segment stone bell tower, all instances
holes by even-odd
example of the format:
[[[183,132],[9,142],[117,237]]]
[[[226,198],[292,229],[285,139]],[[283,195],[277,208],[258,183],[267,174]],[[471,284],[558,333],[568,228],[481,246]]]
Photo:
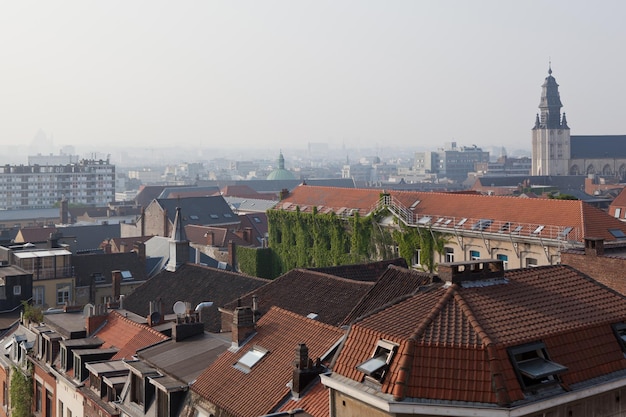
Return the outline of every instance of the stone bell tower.
[[[535,125],[532,130],[532,175],[569,175],[570,143],[570,130],[567,124],[565,113],[561,116],[560,110],[562,106],[556,80],[552,75],[551,64],[543,85],[539,107],[540,111],[536,117]]]

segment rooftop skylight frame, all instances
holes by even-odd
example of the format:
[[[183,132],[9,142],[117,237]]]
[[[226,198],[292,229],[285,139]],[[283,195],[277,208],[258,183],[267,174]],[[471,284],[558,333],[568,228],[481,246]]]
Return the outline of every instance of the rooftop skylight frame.
[[[356,366],[356,369],[360,372],[364,373],[370,380],[381,383],[383,380],[391,362],[398,348],[398,345],[392,342],[382,339],[378,341],[371,357],[365,361]]]
[[[608,229],[612,236],[618,239],[622,239],[626,238],[626,234],[620,229],[616,229],[612,228],[613,229]]]
[[[526,344],[509,348],[509,354],[512,365],[515,370],[522,389],[530,391],[535,390],[539,387],[547,386],[555,384],[559,382],[558,376],[568,370],[567,367],[550,360],[544,343],[540,342]]]
[[[260,362],[269,352],[267,349],[255,345],[242,356],[233,366],[237,369],[245,373],[251,372],[252,368]]]

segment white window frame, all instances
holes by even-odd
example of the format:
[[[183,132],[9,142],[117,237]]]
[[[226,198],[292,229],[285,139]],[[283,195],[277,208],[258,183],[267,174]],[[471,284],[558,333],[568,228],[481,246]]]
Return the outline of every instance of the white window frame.
[[[382,339],[378,341],[378,342],[370,358],[356,366],[357,370],[365,374],[365,378],[378,382],[382,382],[393,358],[398,348],[398,345],[392,342]]]

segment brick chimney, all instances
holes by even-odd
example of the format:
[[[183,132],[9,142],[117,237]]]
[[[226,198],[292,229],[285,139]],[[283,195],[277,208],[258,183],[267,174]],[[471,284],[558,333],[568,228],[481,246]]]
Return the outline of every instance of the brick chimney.
[[[240,347],[244,344],[245,340],[255,332],[254,314],[250,307],[237,307],[234,312],[232,326],[232,343],[233,347]]]
[[[585,256],[592,256],[596,257],[604,255],[604,238],[599,238],[587,237],[584,239],[585,243]]]
[[[237,271],[238,269],[236,263],[236,244],[231,239],[228,243],[228,262],[230,265],[233,271]]]
[[[296,357],[293,363],[292,394],[293,398],[299,398],[302,393],[317,377],[320,373],[324,372],[325,369],[318,358],[315,363],[308,357],[308,347],[303,342],[296,347]]]
[[[121,287],[122,275],[120,270],[116,270],[112,271],[112,292],[113,302],[118,302],[121,291]]]
[[[145,261],[146,259],[146,250],[145,243],[140,241],[136,241],[133,245],[133,249],[136,254],[141,261]]]
[[[243,231],[243,238],[247,243],[251,243],[252,237],[252,228],[250,227],[245,227]]]
[[[60,202],[60,218],[61,224],[69,224],[69,220],[68,213],[69,213],[68,206],[68,200],[64,197],[63,197]]]
[[[97,305],[89,315],[85,317],[85,321],[86,335],[87,337],[91,335],[96,331],[106,322],[108,315],[103,305]]]
[[[213,246],[214,244],[214,233],[213,231],[209,231],[205,233],[206,240],[206,244],[210,246]]]
[[[444,281],[454,283],[460,283],[466,281],[475,281],[498,278],[504,277],[504,268],[503,261],[490,259],[488,260],[480,260],[451,263],[443,263],[438,266],[438,270],[439,278]]]
[[[112,247],[111,243],[107,242],[104,246],[104,253],[107,254],[111,254],[112,252]]]

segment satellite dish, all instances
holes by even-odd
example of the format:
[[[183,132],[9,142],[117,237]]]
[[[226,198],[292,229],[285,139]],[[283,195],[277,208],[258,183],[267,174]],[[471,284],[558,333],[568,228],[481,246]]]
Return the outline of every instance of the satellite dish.
[[[174,313],[175,313],[178,315],[184,315],[186,311],[186,307],[185,303],[181,301],[178,301],[174,303],[173,308]]]
[[[153,325],[157,324],[160,322],[161,318],[161,314],[157,311],[156,311],[151,314],[150,315],[150,324]]]

